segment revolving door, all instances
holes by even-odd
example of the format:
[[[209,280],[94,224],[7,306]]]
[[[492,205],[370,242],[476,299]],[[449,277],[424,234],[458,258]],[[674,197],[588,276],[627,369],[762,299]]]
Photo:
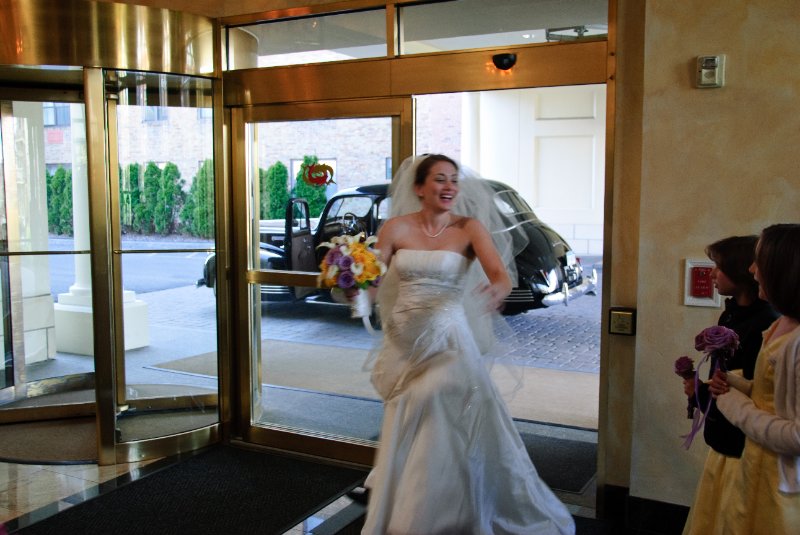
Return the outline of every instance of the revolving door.
[[[0,300],[4,362],[0,380],[0,425],[6,432],[27,422],[43,422],[69,434],[70,425],[89,422],[94,431],[75,458],[64,458],[65,444],[52,443],[50,462],[97,462],[107,464],[152,458],[194,449],[219,440],[218,311],[216,297],[194,286],[206,256],[217,252],[215,202],[216,154],[214,101],[215,81],[206,74],[211,71],[211,22],[201,17],[158,10],[97,4],[95,12],[60,17],[70,4],[44,0],[12,5],[20,16],[4,20],[3,35],[25,35],[16,50],[5,49],[0,60]],[[70,47],[24,47],[30,41],[52,42],[53,35],[36,32],[59,20]],[[176,30],[174,36],[146,23],[155,17]],[[185,360],[209,361],[200,371],[186,371]],[[186,58],[187,37],[194,41],[192,57]],[[15,27],[20,20],[41,22]]]

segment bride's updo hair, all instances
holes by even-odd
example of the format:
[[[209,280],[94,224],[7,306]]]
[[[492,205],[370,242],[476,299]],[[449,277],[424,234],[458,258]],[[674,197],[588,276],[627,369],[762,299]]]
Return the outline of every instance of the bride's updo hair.
[[[425,157],[418,165],[416,170],[414,184],[419,186],[423,185],[428,174],[433,165],[439,162],[446,162],[452,164],[456,170],[459,171],[459,166],[454,160],[447,156],[440,154],[430,154]]]

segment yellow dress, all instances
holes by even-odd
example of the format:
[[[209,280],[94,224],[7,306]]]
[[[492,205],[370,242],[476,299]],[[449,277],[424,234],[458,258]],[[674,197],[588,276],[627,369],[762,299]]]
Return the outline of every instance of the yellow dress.
[[[740,458],[725,456],[710,447],[700,480],[698,484],[694,501],[692,505],[682,535],[727,535],[718,521],[722,510],[731,501],[733,488],[729,482],[736,477],[740,467]]]
[[[800,533],[800,494],[788,494],[779,491],[778,460],[774,453],[747,437],[739,467],[731,481],[727,484],[718,520],[714,525],[714,530],[707,533],[723,533],[727,535],[775,535]],[[765,334],[765,341],[756,363],[751,398],[757,408],[775,414],[774,393],[775,369],[771,363],[780,352],[792,333],[787,333],[772,340],[771,335],[775,328],[775,323]]]

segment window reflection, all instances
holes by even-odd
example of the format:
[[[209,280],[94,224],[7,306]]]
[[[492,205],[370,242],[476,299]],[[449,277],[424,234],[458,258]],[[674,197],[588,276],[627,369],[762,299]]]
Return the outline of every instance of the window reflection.
[[[233,28],[228,30],[228,63],[230,69],[306,64],[387,56],[385,10],[373,10],[288,20],[275,21]]]
[[[460,0],[456,2],[444,2],[404,6],[398,7],[400,54],[415,54],[539,43],[552,41],[606,36],[608,0],[576,0],[568,2],[549,0]]]

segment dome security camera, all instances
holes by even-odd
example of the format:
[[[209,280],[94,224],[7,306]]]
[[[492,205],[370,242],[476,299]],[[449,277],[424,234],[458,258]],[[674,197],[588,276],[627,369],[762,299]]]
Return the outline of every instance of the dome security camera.
[[[516,61],[516,54],[510,53],[502,53],[500,54],[496,54],[492,56],[492,60],[495,67],[501,70],[509,70],[515,65]]]

